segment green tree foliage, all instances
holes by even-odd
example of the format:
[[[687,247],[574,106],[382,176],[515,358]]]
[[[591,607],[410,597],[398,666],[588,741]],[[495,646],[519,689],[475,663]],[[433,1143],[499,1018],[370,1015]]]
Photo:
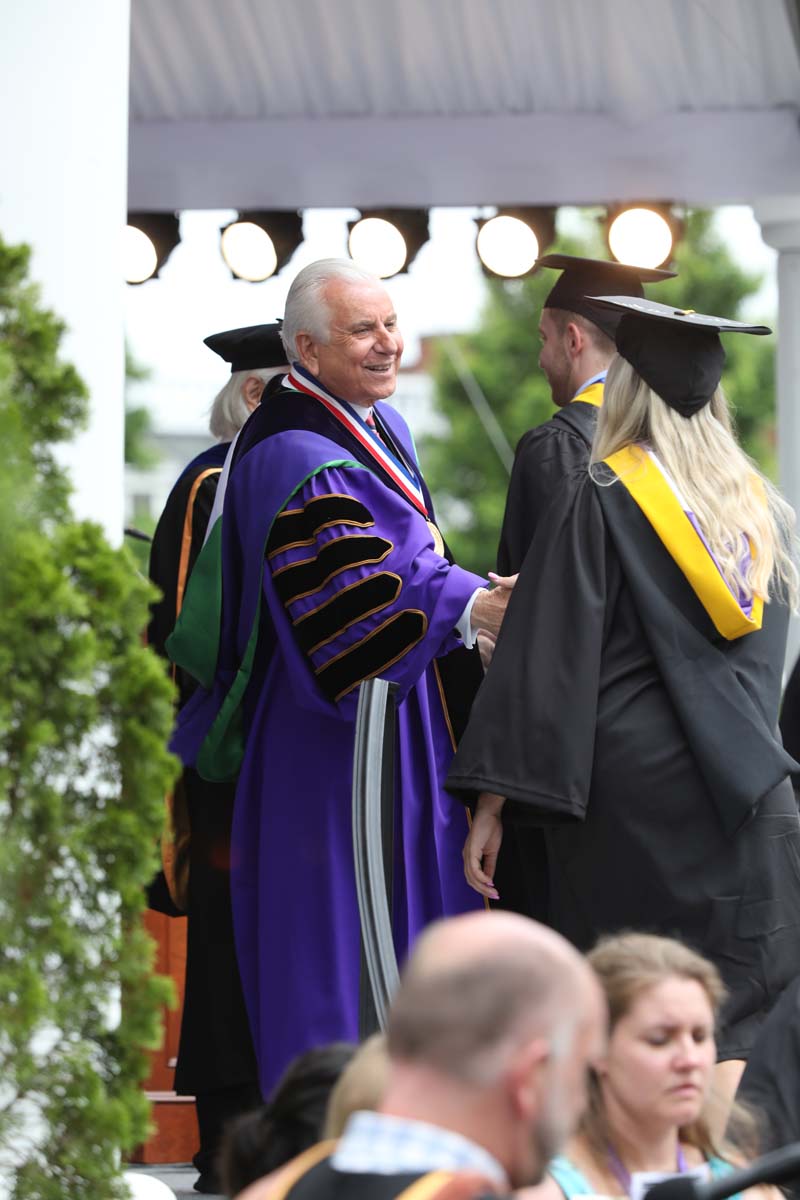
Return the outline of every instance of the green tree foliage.
[[[159,1041],[159,1010],[171,990],[167,981],[151,977],[152,951],[141,925],[145,883],[152,875],[164,793],[175,776],[175,763],[165,748],[172,716],[171,688],[156,657],[140,643],[152,589],[137,577],[127,550],[109,547],[97,525],[70,519],[68,483],[51,450],[54,443],[68,439],[84,416],[85,391],[75,371],[57,358],[63,325],[39,305],[37,290],[26,282],[28,251],[0,243],[0,430],[5,454],[0,486],[0,678],[0,984],[0,1190],[18,1200],[82,1200],[121,1196],[119,1155],[146,1137],[149,1111],[141,1089],[147,1050]]]
[[[134,404],[127,393],[132,383],[146,381],[151,375],[151,370],[135,359],[128,346],[126,344],[125,361],[126,395],[124,437],[124,463],[146,470],[152,468],[160,461],[160,455],[152,441],[153,423],[150,411],[146,406]]]
[[[459,564],[483,574],[494,566],[508,480],[507,474],[468,400],[444,341],[437,348],[434,369],[436,405],[448,422],[448,433],[422,441],[422,457],[426,478],[437,501],[437,512],[449,544]],[[524,432],[549,418],[554,411],[547,381],[538,369],[538,322],[540,310],[556,276],[550,271],[542,271],[519,282],[487,281],[487,298],[478,330],[458,338],[458,348],[488,401],[512,448]],[[679,277],[649,290],[653,299],[736,318],[746,300],[756,292],[761,280],[737,267],[713,226],[710,212],[697,211],[689,215],[686,232],[675,254]],[[747,449],[769,473],[773,470],[774,388],[774,338],[729,337],[724,339],[728,358],[724,385],[735,410],[740,437]],[[560,252],[604,257],[598,231],[592,230],[583,242],[559,240]]]

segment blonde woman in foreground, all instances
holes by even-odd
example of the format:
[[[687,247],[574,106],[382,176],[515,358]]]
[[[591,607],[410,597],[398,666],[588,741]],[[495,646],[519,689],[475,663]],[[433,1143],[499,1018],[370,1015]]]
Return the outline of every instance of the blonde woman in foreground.
[[[714,1098],[712,1084],[715,1055],[714,1026],[725,991],[715,966],[675,940],[642,934],[625,934],[605,940],[588,956],[606,994],[610,1019],[609,1047],[590,1074],[589,1103],[582,1123],[562,1154],[552,1161],[547,1182],[523,1194],[527,1200],[571,1200],[580,1195],[637,1196],[644,1184],[672,1174],[691,1173],[705,1179],[721,1177],[745,1162],[740,1151],[714,1137]],[[744,1193],[748,1200],[780,1200],[775,1188],[757,1188]],[[738,1111],[734,1114],[740,1130],[751,1137],[747,1115]]]
[[[496,896],[493,877],[504,821],[545,827],[550,901],[549,923],[581,949],[589,950],[602,935],[632,928],[681,937],[716,964],[729,995],[718,1029],[718,1083],[731,1097],[755,1034],[780,991],[800,970],[800,824],[788,774],[796,766],[781,746],[777,720],[789,612],[797,600],[797,574],[793,559],[793,513],[737,445],[720,383],[724,356],[719,332],[770,332],[640,299],[609,296],[598,302],[621,314],[589,469],[565,479],[539,525],[512,598],[492,662],[450,771],[447,787],[478,803],[464,854],[466,878],[483,896]]]

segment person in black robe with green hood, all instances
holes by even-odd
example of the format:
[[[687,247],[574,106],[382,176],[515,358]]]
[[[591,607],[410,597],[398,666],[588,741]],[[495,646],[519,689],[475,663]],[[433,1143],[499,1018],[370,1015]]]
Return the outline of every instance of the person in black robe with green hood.
[[[220,1192],[215,1165],[221,1133],[228,1120],[261,1104],[256,1062],[235,954],[230,895],[230,834],[234,784],[206,782],[192,768],[185,768],[169,800],[170,821],[162,845],[163,870],[150,887],[150,906],[171,915],[188,915],[184,998],[174,1086],[179,1094],[194,1095],[200,1145],[193,1161],[200,1174],[194,1188],[207,1193]],[[153,537],[148,572],[163,594],[152,606],[147,643],[166,659],[165,644],[180,613],[187,584],[203,545],[218,486],[232,441],[261,401],[266,388],[270,393],[289,370],[277,322],[223,331],[203,339],[208,347],[230,365],[231,375],[212,403],[208,428],[217,441],[187,464],[171,491]],[[180,704],[187,702],[197,683],[181,668],[172,668]]]
[[[464,853],[467,880],[483,895],[491,895],[503,810],[546,830],[551,925],[586,950],[602,935],[630,928],[678,937],[715,962],[729,991],[718,1042],[718,1057],[732,1064],[722,1075],[730,1093],[759,1026],[783,987],[800,971],[800,824],[788,775],[797,766],[781,745],[777,717],[789,608],[797,596],[797,574],[789,549],[793,512],[738,448],[719,384],[724,358],[719,331],[770,332],[641,300],[610,296],[597,300],[622,313],[589,468],[568,475],[536,531],[511,600],[492,661],[451,768],[447,786],[477,805]]]

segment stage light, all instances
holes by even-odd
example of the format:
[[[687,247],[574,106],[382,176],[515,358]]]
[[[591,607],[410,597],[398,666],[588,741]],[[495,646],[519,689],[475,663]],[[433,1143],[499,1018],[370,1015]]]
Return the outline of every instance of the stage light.
[[[677,225],[675,218],[668,206],[636,205],[609,210],[606,221],[608,245],[611,253],[616,260],[624,264],[646,268],[657,268],[669,260],[676,239]]]
[[[123,262],[126,281],[131,284],[139,284],[159,275],[161,269],[168,259],[172,251],[180,243],[179,220],[174,213],[128,213],[128,223],[124,231],[123,246]]]
[[[501,208],[494,217],[477,219],[478,229],[476,249],[485,274],[506,278],[518,278],[531,272],[536,260],[555,238],[555,210],[550,207]]]
[[[381,278],[387,278],[407,271],[419,251],[429,238],[428,214],[426,210],[412,209],[383,209],[379,210],[362,210],[361,216],[355,221],[348,222],[348,252],[356,264]]]
[[[303,239],[301,214],[296,211],[240,211],[237,219],[221,229],[220,247],[223,258],[233,277],[252,282],[260,282],[279,272],[288,262]]]

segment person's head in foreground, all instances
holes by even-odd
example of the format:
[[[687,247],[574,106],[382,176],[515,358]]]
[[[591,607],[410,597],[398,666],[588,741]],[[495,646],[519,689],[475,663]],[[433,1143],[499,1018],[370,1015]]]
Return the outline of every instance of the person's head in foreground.
[[[298,1056],[287,1068],[266,1104],[237,1118],[226,1130],[220,1156],[220,1175],[226,1195],[235,1196],[253,1182],[275,1170],[321,1139],[330,1094],[343,1070],[353,1057],[357,1047],[350,1043],[340,1042],[314,1048]]]
[[[617,353],[609,369],[591,457],[593,465],[631,447],[654,452],[687,511],[692,513],[731,592],[742,600],[768,600],[771,595],[796,604],[797,574],[791,549],[795,513],[739,446],[720,379],[726,358],[719,333],[769,334],[770,329],[622,296],[593,297],[599,311],[613,310],[620,318],[615,333]]]
[[[554,1197],[579,1191],[610,1195],[632,1194],[632,1176],[638,1172],[674,1173],[708,1164],[711,1174],[728,1170],[719,1152],[730,1158],[730,1148],[716,1146],[712,1135],[715,1101],[712,1091],[716,1052],[713,1030],[726,991],[714,965],[676,940],[648,934],[629,933],[603,939],[587,957],[605,991],[610,1025],[607,1051],[596,1060],[590,1077],[589,1102],[577,1134],[569,1141],[564,1157],[552,1165],[546,1193]],[[752,1125],[738,1109],[735,1116],[741,1136],[752,1137]]]
[[[288,293],[281,333],[287,357],[307,371],[338,399],[366,408],[394,394],[403,347],[403,342],[392,300],[380,280],[348,260],[324,259],[310,264],[301,270],[295,278]]]
[[[545,300],[539,322],[540,349],[539,364],[550,386],[553,403],[561,408],[569,404],[586,381],[606,371],[615,353],[614,334],[619,317],[609,310],[601,311],[589,304],[586,297],[607,294],[644,297],[643,284],[674,277],[674,272],[657,269],[638,268],[612,261],[598,260],[561,254],[549,254],[537,260],[537,266],[561,272]]]
[[[526,918],[509,913],[483,912],[434,923],[416,943],[391,1009],[387,1031],[390,1062],[389,1077],[380,1112],[430,1123],[461,1134],[492,1154],[514,1188],[541,1180],[548,1162],[579,1119],[585,1105],[587,1070],[604,1048],[605,1009],[598,985],[582,957],[558,934]]]
[[[356,1111],[377,1109],[384,1096],[389,1069],[385,1034],[376,1033],[366,1039],[358,1048],[342,1072],[331,1093],[328,1103],[323,1133],[325,1139],[339,1138],[350,1116]]]

